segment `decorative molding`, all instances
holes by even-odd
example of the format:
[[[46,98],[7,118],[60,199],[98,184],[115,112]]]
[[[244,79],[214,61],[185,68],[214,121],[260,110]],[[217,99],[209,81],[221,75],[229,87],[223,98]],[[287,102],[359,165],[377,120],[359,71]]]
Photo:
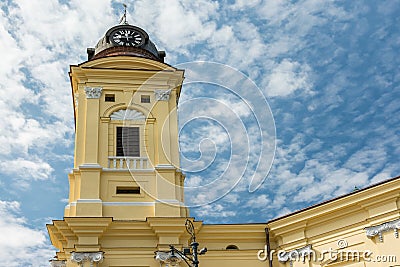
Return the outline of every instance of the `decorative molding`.
[[[157,204],[154,202],[103,202],[103,206],[117,206],[134,207],[140,207],[144,206],[149,207],[153,207]]]
[[[160,262],[164,262],[169,258],[170,254],[169,252],[157,251],[155,252],[156,256],[155,254],[155,260],[159,261]]]
[[[159,261],[161,265],[161,263],[169,262],[167,261],[171,258],[172,254],[171,252],[160,251],[156,251],[154,256],[155,260]],[[174,253],[173,255],[177,258],[178,262],[182,261],[182,256],[181,256],[178,254]]]
[[[103,206],[155,206],[155,202],[103,202]]]
[[[76,91],[76,93],[74,93],[74,99],[75,109],[79,108],[78,107],[79,99],[79,95]]]
[[[89,99],[99,99],[101,95],[102,91],[102,87],[84,87],[84,88],[86,94],[86,98]]]
[[[59,260],[54,259],[50,260],[50,266],[53,267],[66,267],[66,261],[64,260]]]
[[[128,172],[126,171],[133,172],[152,172],[156,169],[151,168],[147,169],[121,169],[107,168],[103,168],[102,171],[107,172]]]
[[[175,205],[185,206],[185,203],[182,202],[176,199],[156,199],[156,203],[174,204]]]
[[[110,117],[100,117],[101,122],[106,123],[108,123],[110,121]]]
[[[146,123],[149,124],[153,124],[157,121],[155,120],[157,119],[153,118],[148,117],[146,120]],[[149,114],[151,114],[150,112]]]
[[[158,170],[172,170],[177,169],[176,167],[170,164],[159,164],[155,166],[155,169]]]
[[[78,263],[79,266],[83,266],[83,263],[87,261],[90,262],[90,266],[93,267],[93,263],[95,262],[98,263],[102,261],[104,252],[72,252],[71,257],[71,261]]]
[[[278,261],[281,262],[285,263],[288,261],[292,261],[292,259],[294,259],[305,258],[305,257],[314,253],[311,245],[307,245],[307,246],[287,252],[282,252],[278,253]]]
[[[158,101],[169,101],[170,95],[172,90],[170,89],[168,90],[156,89],[154,93],[155,93],[155,99]]]
[[[104,206],[156,206],[154,205],[158,202],[104,202],[95,200],[91,201],[90,200],[82,201],[82,199],[77,201],[72,202],[66,206],[76,206],[78,202],[79,203],[89,203],[96,204],[100,203]]]
[[[80,164],[79,169],[102,169],[102,166],[97,163],[85,163],[81,165]]]
[[[111,120],[127,120],[144,121],[145,119],[145,115],[141,112],[136,110],[130,109],[122,109],[112,113],[110,116]]]
[[[77,198],[76,203],[102,203],[102,200],[100,199],[78,199]]]
[[[395,220],[383,223],[379,225],[368,227],[365,228],[366,232],[366,236],[370,238],[377,236],[379,237],[380,242],[383,242],[383,238],[382,233],[385,232],[392,230],[394,231],[394,234],[396,238],[399,238],[399,234],[398,231],[400,228],[400,219],[396,219],[398,220]]]

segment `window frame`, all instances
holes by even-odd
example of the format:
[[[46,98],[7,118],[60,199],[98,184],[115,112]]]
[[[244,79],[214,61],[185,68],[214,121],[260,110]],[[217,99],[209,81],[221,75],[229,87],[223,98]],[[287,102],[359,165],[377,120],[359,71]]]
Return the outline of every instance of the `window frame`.
[[[140,137],[141,133],[141,128],[139,125],[135,126],[131,126],[117,125],[115,128],[115,139],[114,143],[115,147],[115,155],[118,157],[140,157],[141,153],[141,139]],[[132,135],[137,136],[137,141],[136,139],[132,149],[133,153],[128,153],[130,152],[129,150],[126,154],[124,147],[124,129],[130,129],[128,128],[135,129],[132,131],[137,131]],[[121,129],[121,134],[119,133],[119,129]],[[127,134],[131,134],[133,133],[129,133]],[[121,143],[123,144],[118,144]]]
[[[105,102],[115,102],[115,94],[105,94],[104,99]]]
[[[151,103],[151,99],[150,95],[143,95],[145,94],[141,95],[140,99],[141,103],[147,103]],[[143,100],[147,100],[145,101]],[[148,100],[148,102],[147,101]]]

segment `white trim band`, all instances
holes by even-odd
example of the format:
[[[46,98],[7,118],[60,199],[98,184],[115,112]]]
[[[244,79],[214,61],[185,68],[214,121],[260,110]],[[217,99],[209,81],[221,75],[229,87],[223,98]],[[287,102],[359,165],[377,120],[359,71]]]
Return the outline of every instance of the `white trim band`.
[[[174,199],[156,199],[156,202],[159,203],[174,204],[181,205],[179,206],[184,206],[186,205],[182,202],[178,200]]]
[[[80,164],[79,169],[102,169],[102,166],[97,163],[85,163],[81,165]]]
[[[79,199],[75,202],[80,203],[102,203],[102,200],[100,199]]]
[[[103,202],[102,200],[98,199],[78,199],[77,201],[69,203],[66,207],[66,208],[70,208],[72,206],[76,206],[78,202],[79,203],[96,204],[101,204],[104,206],[155,206],[156,203],[173,204],[181,206],[185,206],[185,204],[184,203],[174,199],[163,199],[157,200],[153,202]]]
[[[103,202],[103,206],[155,206],[155,202]]]
[[[155,168],[156,169],[168,169],[166,170],[173,169],[177,169],[176,167],[170,164],[158,164],[160,165],[156,165]]]

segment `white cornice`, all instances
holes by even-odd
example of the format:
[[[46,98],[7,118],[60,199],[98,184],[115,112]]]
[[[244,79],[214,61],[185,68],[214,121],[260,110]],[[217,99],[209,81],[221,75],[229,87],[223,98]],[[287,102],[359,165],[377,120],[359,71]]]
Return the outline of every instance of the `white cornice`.
[[[68,207],[77,205],[77,203],[90,203],[95,204],[99,203],[103,205],[104,206],[155,206],[156,202],[151,201],[147,202],[103,202],[102,200],[98,199],[77,199],[79,200],[70,203],[66,206]]]
[[[185,206],[186,205],[182,202],[178,200],[174,199],[157,199],[156,202],[159,203],[174,204],[181,206]]]
[[[122,169],[106,168],[101,169],[106,172],[152,172],[156,169],[151,168],[149,169]]]
[[[103,202],[103,206],[155,206],[155,202]]]
[[[78,203],[102,203],[102,200],[100,199],[79,199],[75,202]]]
[[[81,165],[80,164],[79,169],[102,169],[102,166],[98,165],[100,164],[94,163],[85,163]]]
[[[176,169],[176,167],[170,164],[159,164],[155,166],[155,169],[158,170],[165,170]]]

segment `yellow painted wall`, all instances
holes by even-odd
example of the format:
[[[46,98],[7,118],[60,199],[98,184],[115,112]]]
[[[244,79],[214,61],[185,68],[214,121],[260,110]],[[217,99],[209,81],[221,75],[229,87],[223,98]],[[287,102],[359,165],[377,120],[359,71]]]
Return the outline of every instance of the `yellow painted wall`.
[[[102,58],[71,67],[70,75],[75,104],[76,131],[74,168],[69,176],[70,184],[70,199],[65,211],[65,217],[111,216],[117,219],[142,219],[151,216],[188,216],[188,212],[183,203],[183,188],[181,182],[185,179],[179,169],[178,127],[176,110],[183,77],[183,71],[171,67],[163,63],[143,58],[122,56],[116,57]],[[130,159],[131,168],[127,168],[125,158],[116,158],[116,128],[123,126],[140,127],[140,159]],[[139,186],[141,190],[140,195],[124,196],[116,195],[116,186]],[[117,119],[112,116],[123,110],[132,110],[145,118],[131,120]],[[84,91],[88,88],[101,88],[101,94],[97,97],[92,98]],[[156,90],[168,92],[168,100],[156,100]],[[141,95],[150,96],[150,103],[141,103]],[[105,95],[115,95],[115,102],[106,102]],[[159,199],[168,204],[160,203]]]
[[[400,262],[400,239],[396,237],[393,229],[382,232],[382,242],[377,235],[371,238],[366,236],[366,227],[373,227],[397,221],[399,228],[400,178],[382,184],[312,207],[266,223],[252,224],[207,225],[199,221],[194,222],[199,248],[208,247],[208,252],[204,255],[199,256],[201,266],[268,266],[268,261],[258,260],[258,252],[262,258],[265,251],[266,237],[265,228],[269,227],[271,249],[273,253],[273,266],[291,266],[290,261],[282,262],[278,261],[278,253],[294,251],[310,245],[317,258],[302,262],[293,257],[292,266],[398,266]],[[71,251],[104,251],[104,260],[98,266],[160,266],[154,259],[154,252],[158,250],[168,250],[168,245],[172,244],[179,248],[188,247],[190,238],[185,228],[185,218],[161,217],[149,217],[145,221],[123,220],[114,220],[110,218],[81,218],[75,217],[53,222],[48,228],[52,242],[61,251],[57,256],[68,261],[67,266],[78,266],[69,260]],[[239,250],[226,250],[229,245],[236,245]],[[396,262],[377,262],[380,258]],[[368,259],[362,256],[366,251],[370,251]],[[349,258],[345,255],[362,255],[359,257]],[[326,251],[324,259],[320,257],[323,251]]]
[[[293,261],[293,266],[400,266],[400,239],[395,237],[394,229],[382,232],[383,239],[382,243],[377,236],[371,238],[366,236],[366,228],[381,225],[385,223],[393,224],[397,219],[400,229],[400,209],[399,205],[400,195],[400,177],[384,183],[340,198],[273,221],[268,223],[273,241],[273,248],[277,251],[281,250],[289,252],[310,245],[315,253],[317,259],[307,260],[305,264],[298,261]],[[379,257],[388,258],[394,255],[397,261],[393,263],[385,262],[379,262]],[[290,266],[289,262],[285,264],[279,263],[276,257],[274,266]]]

